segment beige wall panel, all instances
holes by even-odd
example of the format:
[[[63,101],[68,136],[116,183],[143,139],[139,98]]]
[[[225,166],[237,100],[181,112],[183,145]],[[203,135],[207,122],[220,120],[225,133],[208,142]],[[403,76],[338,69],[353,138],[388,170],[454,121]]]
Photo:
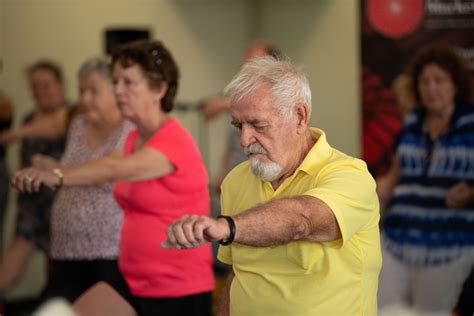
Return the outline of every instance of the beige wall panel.
[[[262,4],[262,19],[261,25],[263,38],[267,38],[279,45],[294,62],[303,65],[304,69],[310,80],[313,100],[313,106],[312,125],[323,129],[327,132],[328,140],[333,146],[351,155],[359,156],[361,119],[360,118],[359,83],[359,64],[358,41],[359,37],[358,18],[358,2],[351,0],[299,0],[295,1],[281,0],[264,0]]]

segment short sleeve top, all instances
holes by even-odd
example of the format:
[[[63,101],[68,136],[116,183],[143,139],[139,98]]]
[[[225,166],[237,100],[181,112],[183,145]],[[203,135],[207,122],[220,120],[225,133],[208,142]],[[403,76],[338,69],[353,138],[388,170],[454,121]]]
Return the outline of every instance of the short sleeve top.
[[[210,207],[207,172],[199,151],[189,132],[175,119],[167,119],[144,145],[145,148],[154,150],[165,156],[175,168],[173,172],[162,177],[142,181],[117,183],[114,189],[115,197],[124,210],[124,221],[121,236],[119,266],[132,293],[138,296],[159,298],[184,296],[211,291],[214,286],[212,263],[211,245],[207,244],[195,249],[187,250],[168,250],[160,248],[160,243],[166,239],[166,229],[169,224],[185,215],[209,215]],[[135,130],[130,133],[125,143],[125,155],[131,155],[139,133]]]

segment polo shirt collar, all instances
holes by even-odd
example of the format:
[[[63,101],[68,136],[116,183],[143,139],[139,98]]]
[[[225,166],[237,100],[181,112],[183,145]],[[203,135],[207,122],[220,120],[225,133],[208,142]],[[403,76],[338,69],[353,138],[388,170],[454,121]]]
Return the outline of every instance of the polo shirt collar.
[[[321,168],[324,164],[326,160],[330,157],[332,149],[326,140],[326,136],[323,130],[315,128],[310,128],[311,135],[315,140],[317,137],[317,140],[308,153],[296,171],[295,174],[300,170],[310,175],[315,175]]]

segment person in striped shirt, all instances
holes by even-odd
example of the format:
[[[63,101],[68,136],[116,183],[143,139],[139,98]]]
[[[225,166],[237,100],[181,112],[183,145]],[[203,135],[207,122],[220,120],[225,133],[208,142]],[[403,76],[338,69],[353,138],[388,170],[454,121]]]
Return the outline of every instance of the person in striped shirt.
[[[406,118],[392,167],[385,177],[378,180],[378,192],[381,199],[390,201],[385,212],[382,226],[383,264],[379,286],[379,309],[395,304],[403,304],[423,313],[450,313],[455,306],[463,285],[471,270],[474,260],[474,109],[469,103],[469,92],[468,73],[464,62],[454,47],[437,44],[422,49],[412,61],[410,69],[417,106]]]

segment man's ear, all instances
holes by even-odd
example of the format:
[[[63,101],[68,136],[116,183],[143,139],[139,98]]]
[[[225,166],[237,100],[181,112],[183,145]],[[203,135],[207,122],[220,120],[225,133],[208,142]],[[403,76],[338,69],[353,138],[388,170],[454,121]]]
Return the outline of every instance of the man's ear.
[[[308,113],[307,106],[303,103],[298,103],[296,107],[295,108],[296,116],[297,120],[296,120],[298,131],[299,133],[300,131],[304,133],[306,131],[308,124]]]

